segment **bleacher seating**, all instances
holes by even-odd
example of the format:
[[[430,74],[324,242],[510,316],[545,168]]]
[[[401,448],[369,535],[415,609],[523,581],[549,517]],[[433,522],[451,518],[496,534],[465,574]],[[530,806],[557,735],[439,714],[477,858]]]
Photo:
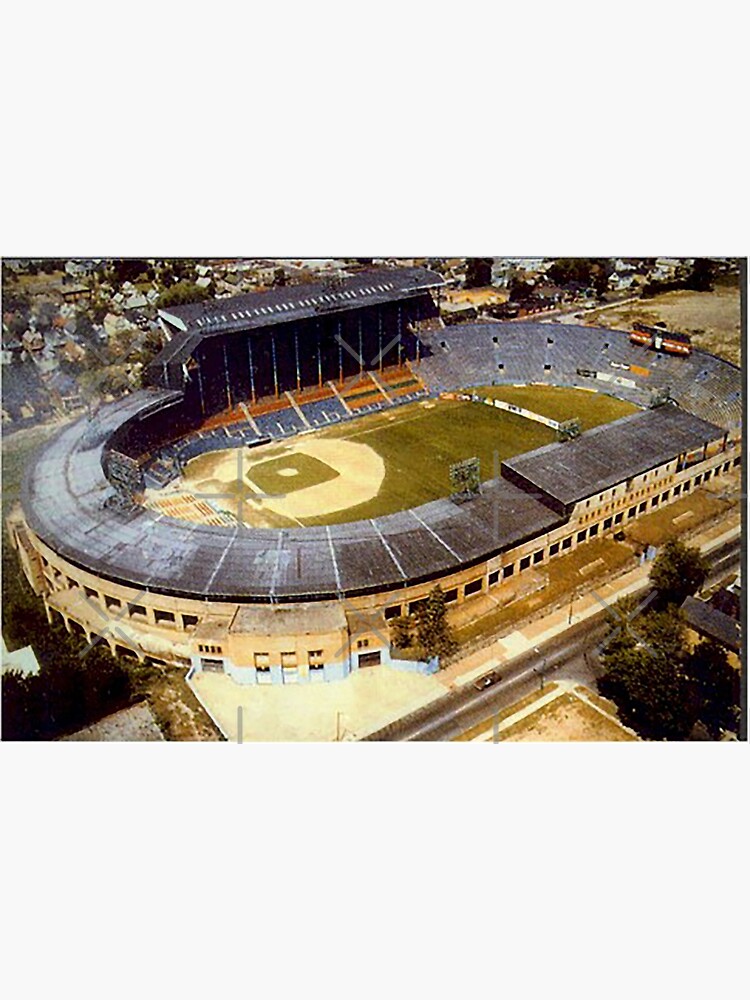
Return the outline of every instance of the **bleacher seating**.
[[[741,418],[741,372],[712,355],[697,351],[688,359],[657,353],[630,342],[627,334],[598,328],[521,322],[470,324],[448,328],[424,339],[428,349],[417,370],[433,395],[458,388],[494,384],[525,384],[536,382],[592,388],[592,380],[578,375],[577,367],[633,378],[635,388],[618,385],[611,388],[620,396],[642,405],[647,403],[652,390],[668,386],[672,397],[688,411],[725,426],[738,423]],[[648,377],[612,367],[610,361],[620,365],[633,365],[650,371]],[[607,391],[605,382],[596,382],[597,388]]]
[[[207,422],[201,430],[178,442],[163,446],[147,467],[146,484],[164,486],[176,476],[168,461],[178,456],[180,463],[212,451],[286,437],[461,388],[484,385],[546,383],[612,392],[641,406],[647,405],[654,390],[668,386],[672,397],[688,411],[723,426],[737,425],[741,418],[742,383],[740,370],[708,354],[696,351],[689,360],[655,352],[631,343],[626,334],[599,328],[523,322],[467,324],[438,330],[423,337],[427,348],[421,362],[409,368],[388,369],[376,375],[388,398],[368,375],[357,375],[338,388],[338,396],[330,385],[307,389],[295,395],[296,408],[285,395],[246,404],[253,423],[239,406]],[[610,384],[577,374],[578,367],[632,379],[635,386]],[[624,371],[623,365],[635,366],[637,371]]]

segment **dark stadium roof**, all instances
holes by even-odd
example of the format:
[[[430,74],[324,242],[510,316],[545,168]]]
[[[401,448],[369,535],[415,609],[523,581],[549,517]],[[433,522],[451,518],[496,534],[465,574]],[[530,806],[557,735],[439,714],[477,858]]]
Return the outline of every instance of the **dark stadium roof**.
[[[688,597],[681,606],[687,624],[702,635],[716,640],[726,647],[735,652],[739,652],[741,647],[741,628],[739,622],[730,616],[707,603],[692,597]]]
[[[222,332],[266,327],[277,324],[409,297],[442,286],[445,282],[440,275],[423,268],[384,268],[366,270],[345,278],[283,287],[160,310],[161,317],[176,329],[207,336]]]
[[[141,507],[124,514],[103,505],[115,492],[102,471],[102,452],[108,438],[122,422],[175,397],[173,392],[148,390],[102,408],[95,421],[78,420],[45,445],[24,482],[23,505],[30,528],[57,553],[91,572],[135,587],[209,599],[299,600],[380,590],[430,578],[490,556],[561,523],[562,517],[503,479],[484,484],[481,497],[458,506],[447,498],[376,519],[329,526],[278,530],[240,526],[224,527],[184,522]]]
[[[701,447],[704,443],[722,438],[724,430],[671,404],[651,410],[641,411],[589,430],[573,441],[551,444],[505,461],[501,467],[516,482],[522,481],[564,505],[574,503],[660,465],[683,452]]]

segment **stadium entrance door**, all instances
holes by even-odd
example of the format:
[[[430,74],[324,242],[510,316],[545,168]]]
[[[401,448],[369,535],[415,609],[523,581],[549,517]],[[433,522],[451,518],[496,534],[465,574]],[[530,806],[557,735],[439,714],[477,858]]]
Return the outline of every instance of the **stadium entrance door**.
[[[381,664],[381,655],[380,651],[376,651],[363,654],[359,654],[358,664],[359,668],[377,666]]]

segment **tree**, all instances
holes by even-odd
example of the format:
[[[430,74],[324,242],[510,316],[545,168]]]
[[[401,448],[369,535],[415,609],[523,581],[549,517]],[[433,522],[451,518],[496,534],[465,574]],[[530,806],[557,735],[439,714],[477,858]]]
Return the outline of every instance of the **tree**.
[[[696,720],[696,712],[689,685],[676,667],[661,654],[655,655],[644,648],[638,648],[632,640],[630,644],[624,643],[621,648],[606,655],[606,674],[598,681],[599,692],[616,703],[621,720],[645,738],[655,740],[682,740],[688,737]]]
[[[714,283],[716,269],[714,263],[708,259],[704,258],[696,258],[686,280],[686,286],[691,289],[698,291],[713,291]]]
[[[593,262],[590,278],[590,283],[594,289],[598,298],[602,299],[609,288],[609,278],[612,271],[611,262],[606,260],[601,260]]]
[[[525,280],[517,276],[513,276],[510,280],[508,287],[509,299],[514,302],[523,302],[529,299],[534,294],[534,286]]]
[[[391,644],[398,649],[405,649],[411,647],[413,640],[413,632],[415,624],[413,617],[403,615],[394,619],[390,622],[391,636]]]
[[[740,672],[731,666],[726,651],[716,640],[707,639],[699,643],[685,658],[684,673],[689,682],[693,684],[697,701],[699,717],[713,738],[718,739],[722,731],[736,732],[739,720],[740,682]]]
[[[11,673],[5,674],[2,681],[2,716],[3,738],[13,740],[53,739],[91,723],[131,703],[134,692],[132,675],[127,667],[112,656],[105,644],[97,645],[84,656],[80,656],[82,639],[78,640],[69,635],[60,623],[49,625],[40,600],[34,596],[3,533],[2,585],[3,611],[3,634],[11,650],[31,644],[40,666],[40,675],[27,677]]]
[[[274,270],[272,285],[274,287],[282,287],[287,285],[287,277],[286,272],[283,267],[279,267]]]
[[[162,309],[172,306],[189,304],[206,300],[212,297],[210,291],[188,281],[179,281],[162,292],[157,301],[157,308]]]
[[[680,669],[685,653],[685,628],[683,615],[678,607],[669,607],[665,610],[653,610],[633,616],[639,604],[635,596],[627,596],[618,600],[612,609],[613,614],[605,644],[602,659],[607,668],[616,663],[620,653],[640,648],[659,655]]]
[[[430,658],[437,656],[444,656],[453,651],[457,645],[447,620],[444,594],[441,587],[437,585],[420,606],[417,615],[417,640],[424,651],[425,657]]]
[[[127,281],[134,282],[143,274],[147,271],[149,266],[146,260],[142,259],[130,258],[132,259],[119,259],[111,261],[111,266],[115,280],[118,285],[122,285]]]
[[[681,605],[685,598],[694,594],[699,590],[707,577],[710,567],[708,562],[701,554],[698,548],[687,546],[676,538],[665,543],[654,563],[650,575],[650,582],[659,592],[662,603],[674,603]]]
[[[632,630],[643,645],[662,656],[677,668],[680,668],[685,652],[685,632],[684,619],[679,607],[669,607],[664,610],[653,610],[639,616],[632,626]]]
[[[493,259],[488,257],[483,258],[467,258],[464,285],[465,288],[470,288],[485,287],[491,284]]]

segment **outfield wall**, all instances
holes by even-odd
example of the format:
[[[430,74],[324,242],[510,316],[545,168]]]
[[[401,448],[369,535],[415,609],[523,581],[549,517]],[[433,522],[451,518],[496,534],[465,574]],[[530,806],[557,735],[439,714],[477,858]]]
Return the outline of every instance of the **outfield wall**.
[[[480,402],[501,410],[518,415],[524,418],[544,425],[556,431],[560,429],[561,424],[552,419],[511,403],[498,399],[486,398],[474,393],[443,393],[440,398],[447,399],[455,399],[463,401],[469,401]]]

